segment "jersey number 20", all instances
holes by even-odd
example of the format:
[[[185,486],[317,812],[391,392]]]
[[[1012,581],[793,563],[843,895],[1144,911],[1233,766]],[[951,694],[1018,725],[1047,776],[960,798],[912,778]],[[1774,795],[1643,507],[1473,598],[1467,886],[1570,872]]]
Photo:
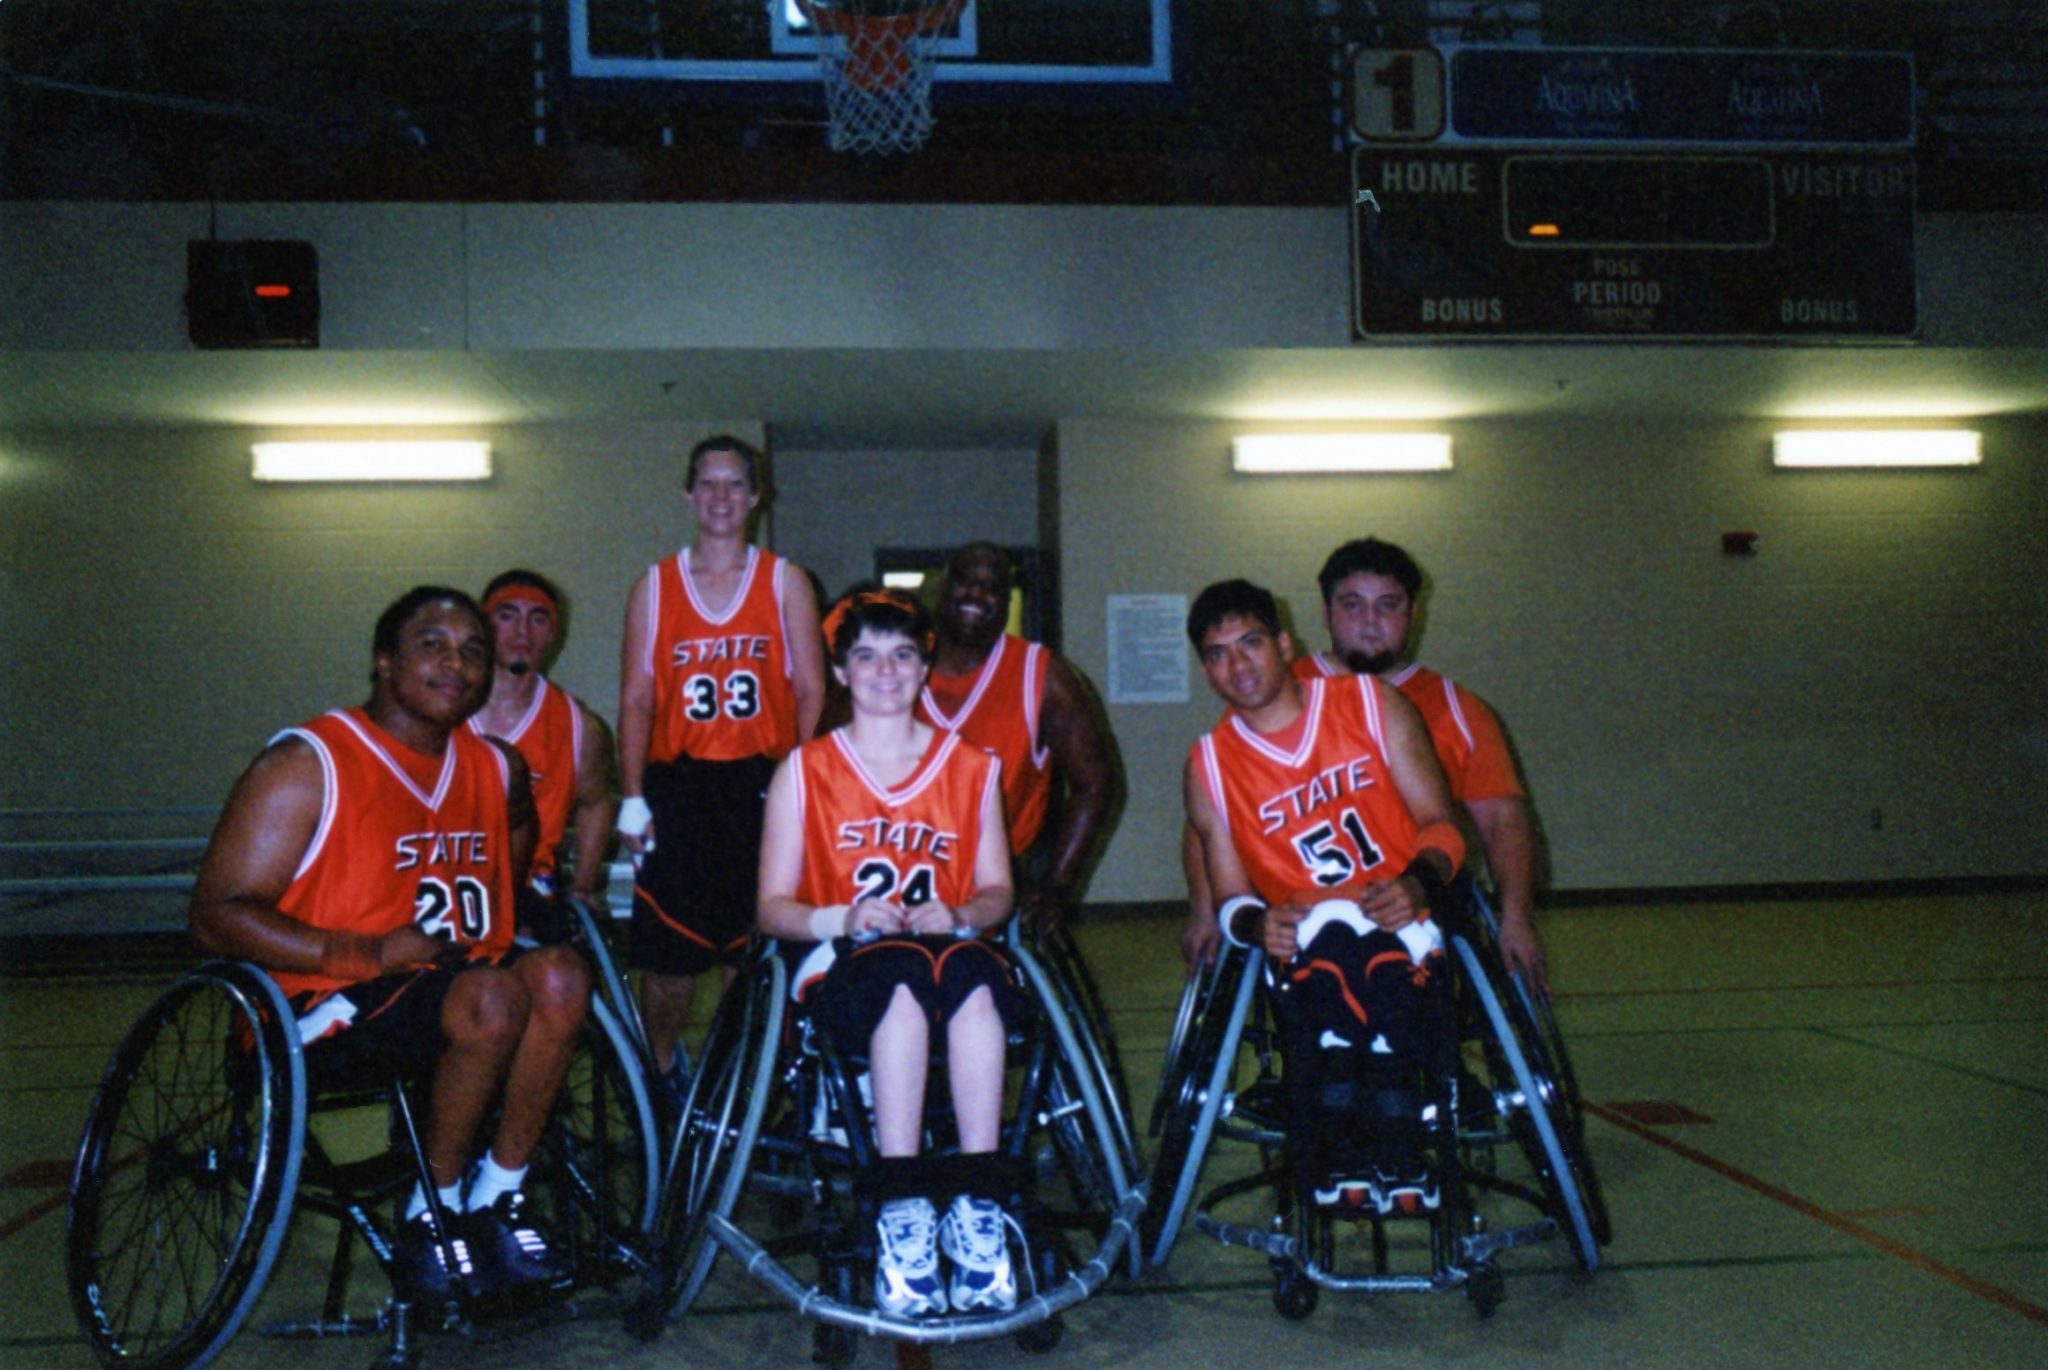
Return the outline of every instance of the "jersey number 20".
[[[421,879],[416,892],[414,921],[421,931],[434,938],[445,941],[472,942],[482,940],[490,930],[490,897],[487,887],[472,877],[457,877],[452,885],[436,876]]]

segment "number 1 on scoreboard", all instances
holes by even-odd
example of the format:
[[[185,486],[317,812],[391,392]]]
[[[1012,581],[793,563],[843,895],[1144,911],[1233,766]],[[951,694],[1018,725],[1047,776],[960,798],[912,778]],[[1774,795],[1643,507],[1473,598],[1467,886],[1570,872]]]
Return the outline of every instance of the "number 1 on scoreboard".
[[[1368,142],[1423,142],[1438,139],[1444,131],[1444,66],[1441,55],[1432,47],[1394,49],[1361,47],[1352,56],[1352,122],[1355,135]]]

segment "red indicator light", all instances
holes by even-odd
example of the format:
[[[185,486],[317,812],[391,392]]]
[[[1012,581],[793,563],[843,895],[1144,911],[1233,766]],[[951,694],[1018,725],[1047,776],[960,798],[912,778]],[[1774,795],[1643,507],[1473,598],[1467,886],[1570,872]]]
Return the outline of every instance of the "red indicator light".
[[[1528,237],[1556,237],[1560,236],[1559,226],[1553,223],[1540,223],[1529,226]]]
[[[258,298],[269,299],[284,299],[291,297],[292,291],[290,286],[282,284],[260,284],[254,287],[254,293]]]

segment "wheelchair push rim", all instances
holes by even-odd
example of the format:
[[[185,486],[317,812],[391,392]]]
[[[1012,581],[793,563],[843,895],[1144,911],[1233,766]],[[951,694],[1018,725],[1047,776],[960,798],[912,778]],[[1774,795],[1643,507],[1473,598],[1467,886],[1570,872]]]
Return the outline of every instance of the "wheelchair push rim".
[[[1512,1099],[1502,1100],[1504,1120],[1537,1173],[1560,1227],[1564,1229],[1580,1264],[1588,1273],[1599,1268],[1599,1242],[1581,1176],[1587,1168],[1578,1145],[1554,1115],[1557,1083],[1533,1067],[1482,956],[1462,934],[1449,939],[1467,974],[1467,981],[1491,1029],[1489,1062],[1505,1066],[1506,1079],[1495,1079],[1495,1087],[1511,1082],[1515,1090]]]
[[[80,1327],[102,1362],[149,1367],[199,1367],[211,1361],[237,1332],[263,1290],[283,1240],[297,1184],[304,1139],[306,1098],[304,1065],[296,1022],[275,982],[254,967],[212,962],[186,975],[156,999],[114,1051],[95,1097],[74,1165],[67,1228],[67,1280]]]

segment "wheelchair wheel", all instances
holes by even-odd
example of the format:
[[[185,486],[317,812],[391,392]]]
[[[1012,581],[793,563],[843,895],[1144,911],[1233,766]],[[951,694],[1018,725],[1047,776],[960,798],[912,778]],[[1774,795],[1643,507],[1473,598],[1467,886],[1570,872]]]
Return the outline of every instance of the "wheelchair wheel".
[[[639,1302],[628,1315],[628,1331],[644,1340],[653,1339],[668,1318],[688,1310],[716,1262],[717,1246],[709,1237],[708,1218],[731,1216],[746,1178],[773,1080],[787,990],[785,965],[771,950],[729,987],[715,1014],[679,1117],[665,1170],[657,1265]]]
[[[88,1342],[103,1362],[147,1367],[197,1367],[209,1363],[234,1335],[262,1291],[284,1236],[297,1182],[304,1137],[306,1084],[296,1025],[276,984],[252,966],[215,962],[186,975],[155,1001],[115,1049],[93,1102],[71,1179],[67,1233],[67,1277],[74,1309]]]
[[[1045,1107],[1053,1114],[1052,1137],[1078,1198],[1090,1211],[1112,1211],[1122,1191],[1136,1179],[1139,1163],[1117,1077],[1074,997],[1074,988],[1054,962],[1041,960],[1030,948],[1014,941],[1009,952],[1028,984],[1041,998],[1045,1031],[1051,1035],[1050,1068],[1047,1075]]]
[[[1116,1037],[1100,990],[1070,931],[1063,924],[1041,940],[1045,961],[1062,993],[1065,1006],[1094,1062],[1094,1069],[1105,1090],[1105,1103],[1115,1110],[1114,1127],[1134,1170],[1136,1153],[1135,1140],[1130,1123],[1129,1090]]]
[[[1192,1201],[1203,1162],[1237,1063],[1238,1050],[1250,1004],[1259,984],[1258,967],[1250,950],[1232,947],[1223,952],[1209,1006],[1197,1016],[1178,1071],[1174,1095],[1169,1099],[1154,1167],[1144,1233],[1151,1265],[1164,1265]]]
[[[581,904],[572,899],[563,901],[574,921],[573,939],[592,967],[593,1002],[602,1002],[631,1048],[631,1053],[644,1063],[652,1059],[638,1003],[628,980],[619,968],[610,943],[595,916]],[[687,1055],[681,1057],[685,1074],[690,1071]],[[679,1040],[674,1047],[680,1053],[684,1048]]]
[[[1161,1075],[1148,1122],[1148,1135],[1156,1140],[1160,1136],[1170,1101],[1177,1093],[1185,1066],[1184,1055],[1195,1024],[1212,996],[1217,975],[1223,958],[1220,953],[1191,969],[1185,979],[1162,1064]]]
[[[1493,970],[1469,940],[1460,933],[1448,939],[1466,976],[1465,982],[1484,1020],[1481,1044],[1493,1091],[1507,1127],[1537,1175],[1548,1212],[1564,1230],[1582,1267],[1589,1272],[1599,1267],[1599,1242],[1587,1197],[1590,1166],[1581,1144],[1559,1120],[1557,1082],[1535,1067],[1496,984],[1506,976]]]
[[[570,1247],[579,1285],[603,1284],[644,1265],[647,1234],[652,1231],[658,1198],[659,1154],[656,1123],[637,1056],[627,1031],[601,998],[593,997],[584,1031],[577,1044],[554,1116],[545,1135],[534,1187],[543,1206]]]

